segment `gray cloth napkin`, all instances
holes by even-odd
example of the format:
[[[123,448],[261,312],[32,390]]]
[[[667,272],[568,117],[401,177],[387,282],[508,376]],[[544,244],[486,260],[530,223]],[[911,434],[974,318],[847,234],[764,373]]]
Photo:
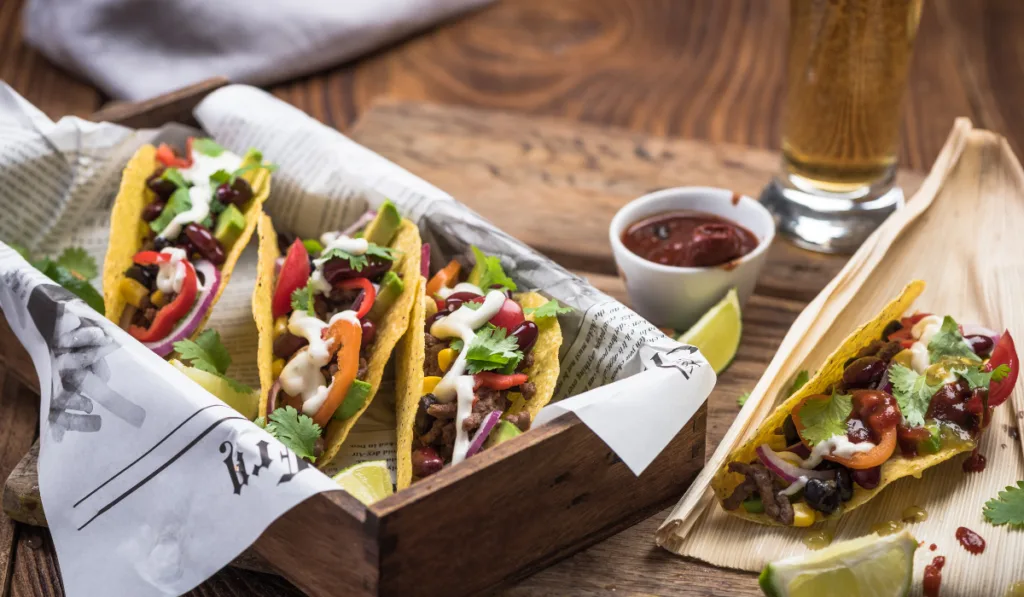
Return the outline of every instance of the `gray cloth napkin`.
[[[318,70],[345,61],[433,24],[494,0],[29,0],[23,13],[26,40],[56,63],[86,78],[114,98],[133,100],[146,98],[218,75],[226,75],[234,81],[267,84]]]

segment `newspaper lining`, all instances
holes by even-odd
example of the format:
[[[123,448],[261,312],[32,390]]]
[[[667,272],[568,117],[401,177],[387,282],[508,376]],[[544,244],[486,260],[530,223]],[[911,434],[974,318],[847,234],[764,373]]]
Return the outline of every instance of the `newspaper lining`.
[[[196,108],[196,118],[211,137],[238,154],[254,146],[280,168],[273,174],[271,198],[265,207],[278,229],[310,238],[344,226],[388,196],[418,226],[436,264],[474,245],[501,258],[504,267],[522,288],[537,289],[575,310],[559,318],[563,332],[562,371],[554,402],[538,415],[538,425],[572,409],[639,475],[705,401],[715,382],[715,374],[696,348],[678,344],[618,302],[491,225],[449,195],[260,90],[236,84],[213,93]],[[126,498],[90,528],[87,551],[73,511],[74,486],[90,486],[109,467],[126,465],[187,415],[174,409],[192,408],[197,421],[215,420],[218,402],[106,320],[91,322],[109,336],[112,353],[127,361],[91,388],[99,395],[117,385],[126,401],[144,410],[145,424],[114,437],[109,425],[90,434],[69,429],[60,443],[49,436],[55,392],[59,401],[74,393],[42,383],[40,486],[69,595],[98,594],[116,587],[125,594],[156,595],[184,593],[232,559],[279,515],[312,493],[337,488],[311,467],[294,476],[300,461],[256,426],[233,418],[200,443],[233,441],[226,458],[245,458],[240,471],[259,471],[269,447],[274,475],[292,474],[295,482],[275,485],[253,472],[241,496],[260,496],[259,504],[238,505],[237,478],[225,479],[225,453],[196,457],[190,467],[168,466],[159,477],[173,482],[147,498]],[[53,123],[7,88],[0,86],[0,205],[6,213],[0,224],[0,240],[21,244],[40,255],[55,255],[68,246],[82,246],[101,263],[106,249],[110,209],[124,164],[141,144],[157,141],[181,143],[191,131],[178,125],[144,132],[69,118]],[[233,359],[230,376],[256,386],[255,335],[249,300],[256,280],[254,243],[245,252],[207,327],[218,330]],[[386,382],[329,471],[365,459],[394,459],[394,390]],[[0,296],[5,315],[23,309],[37,284],[57,289],[0,241],[0,273],[19,279],[19,292],[6,287]],[[50,374],[54,349],[27,325],[12,326],[32,355],[41,379],[61,379]],[[85,462],[66,453],[69,443],[106,455],[105,464]],[[192,519],[198,503],[219,521],[204,528]],[[162,517],[189,531],[169,534],[147,523]],[[166,381],[161,392],[137,387],[150,374]],[[103,401],[96,401],[96,412],[106,416]],[[80,311],[80,301],[66,300]]]

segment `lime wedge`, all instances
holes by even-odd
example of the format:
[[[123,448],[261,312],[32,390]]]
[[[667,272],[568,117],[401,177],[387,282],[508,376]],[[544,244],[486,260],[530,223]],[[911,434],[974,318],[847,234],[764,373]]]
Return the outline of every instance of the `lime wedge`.
[[[832,545],[824,549],[767,564],[760,576],[759,583],[766,596],[773,597],[896,597],[909,595],[912,580],[914,552],[919,545],[907,530],[900,533],[882,537],[874,534]]]
[[[391,475],[385,461],[368,461],[353,465],[337,473],[333,478],[338,485],[364,504],[369,505],[394,493]]]
[[[696,346],[718,374],[724,371],[733,360],[738,349],[742,333],[741,312],[737,292],[734,288],[729,290],[725,297],[707,312],[688,330],[677,338],[679,342]]]
[[[258,411],[260,395],[258,391],[240,392],[234,388],[228,381],[219,376],[193,367],[187,366],[175,359],[169,362],[209,392],[223,401],[248,419],[252,420],[256,418]]]

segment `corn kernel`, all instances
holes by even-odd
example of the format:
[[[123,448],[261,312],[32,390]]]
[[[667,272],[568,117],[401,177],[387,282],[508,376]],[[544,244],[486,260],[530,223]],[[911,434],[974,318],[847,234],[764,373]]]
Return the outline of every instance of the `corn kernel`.
[[[794,526],[799,527],[808,527],[815,523],[815,515],[813,510],[805,503],[798,502],[798,503],[793,504],[794,516]]]
[[[148,294],[148,289],[136,280],[127,277],[122,279],[119,286],[121,293],[127,302],[137,308],[142,308],[143,300]]]
[[[273,335],[275,339],[280,336],[287,332],[288,326],[288,318],[284,316],[280,316],[274,320],[273,329]]]
[[[442,378],[438,376],[425,376],[423,383],[423,394],[432,393]]]
[[[425,315],[428,319],[437,312],[437,307],[436,303],[434,299],[428,296],[423,296],[425,311]]]
[[[802,467],[803,460],[800,456],[793,452],[787,451],[780,451],[782,452],[777,452],[778,456],[783,460],[799,467]]]
[[[150,297],[151,302],[157,307],[162,307],[167,304],[167,295],[160,290],[156,290]]]
[[[449,348],[445,348],[438,352],[437,359],[438,357],[438,364],[442,372],[447,372],[457,355],[453,349]]]
[[[272,365],[272,375],[273,379],[279,378],[282,372],[286,362],[282,359],[278,358],[273,360]]]

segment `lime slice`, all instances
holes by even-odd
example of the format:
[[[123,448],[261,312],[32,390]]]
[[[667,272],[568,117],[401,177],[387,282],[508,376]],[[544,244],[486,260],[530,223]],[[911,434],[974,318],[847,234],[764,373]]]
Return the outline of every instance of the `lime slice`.
[[[241,392],[232,387],[231,383],[219,376],[193,367],[187,366],[175,359],[169,362],[209,392],[223,401],[248,419],[253,420],[257,417],[260,396],[259,391]]]
[[[768,564],[760,575],[759,584],[766,595],[773,597],[894,597],[909,595],[912,580],[914,552],[919,545],[907,530],[900,533],[881,537],[875,534],[832,545],[824,549]]]
[[[677,338],[679,342],[696,346],[718,374],[724,371],[733,360],[738,349],[742,333],[741,312],[737,293],[734,288],[729,290],[726,296],[706,313],[688,330]]]
[[[333,478],[338,485],[364,504],[369,505],[394,493],[391,475],[385,461],[368,461],[353,465],[337,473]]]

